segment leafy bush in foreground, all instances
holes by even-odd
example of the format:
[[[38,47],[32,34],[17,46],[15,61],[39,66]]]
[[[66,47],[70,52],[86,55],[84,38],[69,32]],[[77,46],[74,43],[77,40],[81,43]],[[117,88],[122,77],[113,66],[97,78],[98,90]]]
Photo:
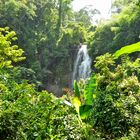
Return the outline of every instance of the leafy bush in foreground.
[[[19,140],[26,139],[30,140],[34,139],[39,140],[48,139],[56,139],[54,140],[60,139],[64,140],[73,139],[84,139],[86,136],[86,130],[85,126],[81,125],[77,116],[73,110],[73,108],[68,106],[67,105],[63,103],[63,99],[58,99],[52,95],[46,92],[47,91],[37,92],[35,91],[33,85],[28,84],[25,82],[21,82],[23,83],[19,84],[11,80],[10,76],[5,77],[1,78],[0,79],[0,115],[0,136],[1,140],[9,139],[10,140],[15,140],[15,139]]]
[[[98,84],[96,93],[94,94],[95,100],[94,98],[93,113],[93,118],[94,127],[97,132],[99,132],[101,137],[107,139],[135,139],[135,140],[139,139],[140,135],[139,136],[140,128],[140,82],[138,78],[139,76],[140,78],[140,59],[136,59],[134,62],[130,61],[127,57],[123,57],[122,62],[122,64],[116,65],[113,56],[110,54],[106,54],[104,55],[96,58],[96,62],[95,66],[97,70],[97,82]]]

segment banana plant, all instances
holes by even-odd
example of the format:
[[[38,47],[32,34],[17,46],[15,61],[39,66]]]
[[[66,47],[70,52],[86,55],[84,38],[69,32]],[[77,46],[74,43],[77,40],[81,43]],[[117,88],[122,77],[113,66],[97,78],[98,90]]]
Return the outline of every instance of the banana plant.
[[[124,54],[129,54],[135,52],[140,51],[140,42],[139,42],[129,45],[123,47],[114,53],[114,56],[117,60],[118,57]]]
[[[94,75],[92,75],[86,82],[85,86],[84,84],[84,89],[81,89],[78,82],[75,79],[74,84],[74,94],[75,92],[74,99],[73,97],[72,103],[74,106],[76,110],[81,121],[86,119],[90,116],[93,106],[93,98],[94,100],[93,96],[96,91],[97,84],[96,83],[96,76]]]

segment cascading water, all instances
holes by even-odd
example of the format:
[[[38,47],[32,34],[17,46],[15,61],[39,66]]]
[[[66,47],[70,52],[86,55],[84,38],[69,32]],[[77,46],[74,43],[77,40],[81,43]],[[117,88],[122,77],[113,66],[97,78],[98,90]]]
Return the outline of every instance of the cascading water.
[[[73,86],[73,81],[75,80],[79,81],[81,79],[85,79],[89,77],[91,72],[91,59],[88,54],[87,45],[81,45],[81,46],[77,54],[76,60],[74,65],[74,69],[72,79],[72,84]]]

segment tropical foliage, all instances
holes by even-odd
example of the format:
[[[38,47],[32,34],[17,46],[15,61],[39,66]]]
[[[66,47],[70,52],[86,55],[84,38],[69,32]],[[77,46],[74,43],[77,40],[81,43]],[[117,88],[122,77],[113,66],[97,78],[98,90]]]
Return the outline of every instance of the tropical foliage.
[[[13,140],[17,139],[20,140],[22,139],[27,140],[37,139],[35,140],[50,139],[84,139],[88,136],[85,128],[86,124],[82,126],[79,122],[79,120],[72,107],[67,106],[64,102],[63,99],[59,99],[46,91],[38,92],[35,90],[35,86],[32,84],[28,84],[27,78],[23,79],[18,75],[20,74],[22,69],[17,67],[12,68],[12,60],[15,62],[23,59],[22,55],[23,51],[16,46],[9,46],[13,43],[11,41],[16,39],[14,31],[9,32],[7,28],[1,28],[1,47],[1,58],[3,58],[0,63],[1,66],[0,71],[0,136],[1,140]],[[11,63],[3,63],[9,60]],[[30,70],[25,70],[28,72]],[[7,49],[8,47],[8,53]]]
[[[123,47],[119,50],[114,53],[116,54],[114,54],[116,58],[117,58],[122,55],[125,54],[127,54],[135,52],[140,51],[140,42],[137,43]]]
[[[139,118],[140,118],[139,114],[140,102],[139,98],[140,94],[140,84],[139,80],[140,74],[140,62],[139,58],[134,61],[130,61],[128,57],[124,58],[122,58],[122,62],[121,63],[117,65],[114,60],[114,57],[110,54],[106,54],[103,56],[97,57],[95,67],[96,67],[98,71],[96,75],[97,75],[97,84],[98,82],[97,90],[94,96],[95,96],[93,108],[93,121],[95,129],[99,132],[100,132],[101,136],[102,137],[106,139],[139,139],[140,123]]]
[[[102,22],[98,25],[89,42],[90,48],[90,52],[93,59],[97,56],[101,55],[107,52],[113,53],[122,47],[128,45],[139,42],[140,40],[139,36],[140,34],[139,26],[140,24],[139,16],[140,14],[140,7],[136,4],[132,2],[131,4],[129,1],[129,5],[123,9],[121,13],[116,15],[112,15],[112,20],[107,20],[109,21]]]
[[[86,7],[77,12],[73,11],[71,3],[74,0],[0,0],[0,90],[0,140],[139,140],[140,136],[140,61],[139,57],[140,45],[140,0],[115,0],[112,6],[112,15],[111,20],[101,20],[96,22],[96,25],[93,25],[92,21],[95,15],[100,14],[96,9],[91,10],[90,7]],[[79,44],[87,42],[90,55],[93,61],[92,68],[92,75],[87,79],[82,79],[79,81],[74,81],[74,86],[71,85],[73,66],[78,48]]]

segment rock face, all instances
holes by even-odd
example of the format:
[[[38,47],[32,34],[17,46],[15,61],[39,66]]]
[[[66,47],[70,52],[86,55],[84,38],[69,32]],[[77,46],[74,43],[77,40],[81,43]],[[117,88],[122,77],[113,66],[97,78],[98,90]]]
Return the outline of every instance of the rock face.
[[[48,75],[46,79],[48,79],[44,82],[45,84],[45,89],[50,92],[54,93],[55,95],[59,97],[63,95],[63,91],[62,93],[63,88],[71,88],[72,86],[72,76],[74,65],[74,61],[75,61],[78,50],[78,47],[74,47],[74,48],[70,50],[68,55],[64,57],[60,57],[53,61],[53,62],[48,69],[49,69],[50,73]]]
[[[62,95],[62,91],[60,86],[56,84],[50,84],[48,83],[46,87],[47,91],[54,93],[59,97]]]

